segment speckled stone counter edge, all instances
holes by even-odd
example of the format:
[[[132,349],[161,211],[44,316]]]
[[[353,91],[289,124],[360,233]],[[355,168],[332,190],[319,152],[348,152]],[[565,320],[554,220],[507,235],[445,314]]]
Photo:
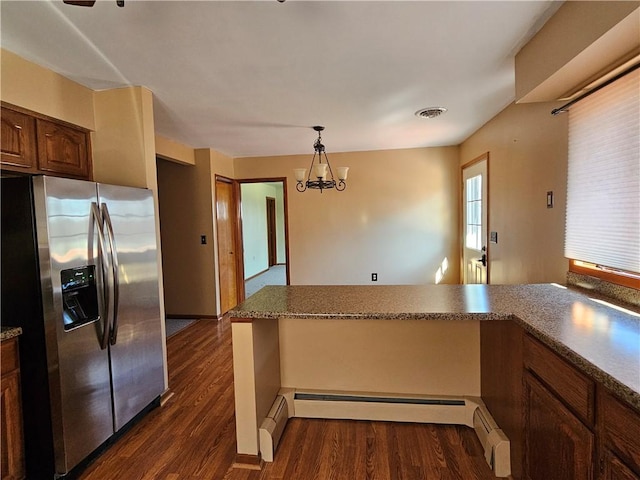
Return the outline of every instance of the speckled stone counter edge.
[[[0,330],[0,341],[9,340],[7,339],[13,338],[22,334],[22,329],[19,327],[2,327]]]

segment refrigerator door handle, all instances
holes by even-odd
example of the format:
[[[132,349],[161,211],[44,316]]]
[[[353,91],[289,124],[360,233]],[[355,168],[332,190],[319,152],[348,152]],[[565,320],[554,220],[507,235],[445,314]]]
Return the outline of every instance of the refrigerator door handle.
[[[112,330],[110,336],[110,341],[111,345],[115,345],[117,341],[118,325],[119,295],[119,266],[116,243],[113,227],[106,202],[101,204],[101,209],[103,213],[104,222],[107,228],[107,234],[109,239],[111,254],[111,264],[113,279],[113,297],[114,301]]]
[[[101,292],[103,312],[102,311],[103,329],[100,341],[100,345],[102,350],[106,349],[108,344],[110,326],[109,317],[109,296],[107,287],[108,283],[107,277],[108,272],[105,262],[106,245],[103,230],[103,219],[97,206],[96,202],[91,202],[91,214],[89,230],[89,259],[93,259],[93,250],[94,228],[97,225],[96,231],[98,236],[99,260],[99,265],[101,273]]]

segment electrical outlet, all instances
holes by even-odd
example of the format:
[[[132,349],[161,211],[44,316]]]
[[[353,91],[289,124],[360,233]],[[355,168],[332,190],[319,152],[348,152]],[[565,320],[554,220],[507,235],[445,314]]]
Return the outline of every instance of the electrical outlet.
[[[377,273],[372,273],[371,276],[371,281],[375,281],[374,282],[378,280],[377,275]]]

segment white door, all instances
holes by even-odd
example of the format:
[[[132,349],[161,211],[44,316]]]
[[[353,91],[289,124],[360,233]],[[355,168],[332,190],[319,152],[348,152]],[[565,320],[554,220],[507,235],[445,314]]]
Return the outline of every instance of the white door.
[[[487,266],[488,262],[487,239],[488,181],[487,168],[488,154],[463,166],[462,212],[463,220],[463,283],[468,284],[477,284],[488,283]]]

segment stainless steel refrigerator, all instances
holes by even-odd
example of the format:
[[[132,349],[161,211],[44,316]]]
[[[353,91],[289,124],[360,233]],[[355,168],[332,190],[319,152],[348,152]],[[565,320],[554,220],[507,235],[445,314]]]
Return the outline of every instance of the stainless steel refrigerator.
[[[2,197],[2,324],[22,326],[24,332],[20,341],[27,474],[30,479],[64,477],[140,415],[157,404],[164,389],[163,335],[160,314],[154,200],[149,190],[52,177],[3,178],[0,186]]]

